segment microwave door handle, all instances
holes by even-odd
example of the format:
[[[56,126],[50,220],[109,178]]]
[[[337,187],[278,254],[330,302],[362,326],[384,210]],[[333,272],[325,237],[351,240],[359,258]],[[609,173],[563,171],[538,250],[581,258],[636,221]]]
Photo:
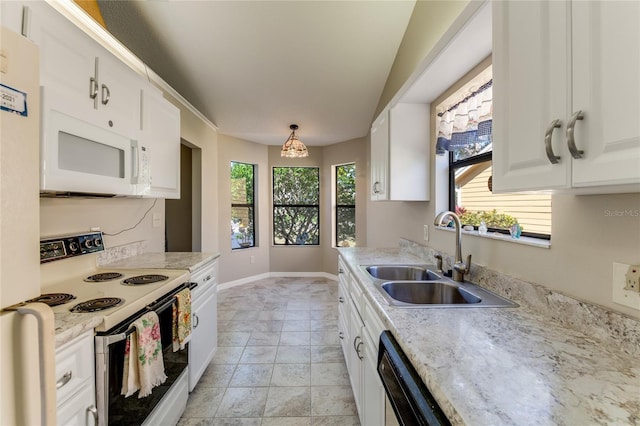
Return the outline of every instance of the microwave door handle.
[[[132,164],[132,177],[131,179],[133,184],[139,183],[139,179],[140,167],[139,168],[140,155],[138,141],[132,141],[131,143],[132,159],[133,157]]]

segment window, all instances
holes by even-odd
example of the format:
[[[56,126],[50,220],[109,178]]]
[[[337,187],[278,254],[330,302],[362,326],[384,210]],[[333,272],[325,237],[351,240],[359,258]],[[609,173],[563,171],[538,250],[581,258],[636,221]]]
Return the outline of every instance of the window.
[[[247,248],[255,246],[256,242],[255,233],[256,228],[255,223],[255,178],[254,180],[256,165],[237,162],[231,162],[231,247],[233,250]]]
[[[273,167],[273,245],[319,245],[319,199],[320,195],[319,174],[319,167]]]
[[[352,247],[356,245],[355,224],[356,217],[355,202],[356,193],[355,182],[356,170],[354,162],[349,164],[339,165],[334,167],[335,171],[335,243],[336,247]]]
[[[448,172],[449,210],[454,211],[459,215],[463,225],[472,225],[476,230],[483,221],[490,232],[495,232],[509,234],[509,228],[517,223],[521,227],[523,236],[545,239],[550,239],[551,231],[551,194],[492,194],[492,122],[491,118],[492,104],[492,70],[490,66],[478,74],[436,107],[436,126],[438,130],[438,139],[436,149],[438,155],[448,154]]]

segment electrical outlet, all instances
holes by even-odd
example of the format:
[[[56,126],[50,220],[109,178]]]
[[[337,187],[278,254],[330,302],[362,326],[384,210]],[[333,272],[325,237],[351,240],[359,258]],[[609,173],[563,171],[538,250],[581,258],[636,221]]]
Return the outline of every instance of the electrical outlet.
[[[429,239],[429,226],[425,224],[423,230],[424,237],[423,237],[425,241],[428,241]]]
[[[640,292],[640,265],[630,265],[625,276],[626,281],[625,290]]]
[[[631,265],[613,262],[613,285],[612,298],[613,302],[639,310],[640,310],[640,265]]]
[[[161,227],[162,223],[162,217],[161,213],[157,212],[155,213],[153,213],[152,220],[152,226],[155,228]]]

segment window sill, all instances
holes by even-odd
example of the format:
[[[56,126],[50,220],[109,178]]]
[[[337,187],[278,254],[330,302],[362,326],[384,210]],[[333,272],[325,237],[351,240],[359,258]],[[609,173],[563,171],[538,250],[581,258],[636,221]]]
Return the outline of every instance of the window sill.
[[[477,230],[469,231],[462,229],[462,235],[469,235],[481,238],[487,238],[512,243],[525,245],[547,249],[551,247],[551,241],[528,237],[521,237],[518,239],[512,239],[509,235],[493,232],[489,232],[486,234],[480,234]],[[435,229],[448,232],[455,232],[454,228],[438,226]]]

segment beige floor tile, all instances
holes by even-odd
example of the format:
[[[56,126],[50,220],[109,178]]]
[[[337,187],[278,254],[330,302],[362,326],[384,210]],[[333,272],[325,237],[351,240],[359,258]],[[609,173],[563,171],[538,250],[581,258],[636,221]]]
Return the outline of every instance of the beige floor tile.
[[[275,362],[278,363],[310,363],[310,346],[278,346]]]
[[[306,331],[292,332],[283,332],[280,338],[280,346],[309,346],[310,342],[310,332]]]
[[[341,346],[310,346],[311,363],[344,363],[344,357]]]
[[[264,387],[251,387],[249,388],[228,388],[222,399],[215,416],[218,417],[262,417],[264,412],[265,405],[268,392],[268,388]]]
[[[277,386],[281,387],[286,386],[310,386],[310,364],[275,364],[273,370],[273,374],[271,378],[271,386]]]
[[[249,363],[272,363],[275,361],[275,357],[277,350],[278,346],[247,346],[244,350],[240,359],[240,363],[246,364]]]
[[[252,334],[249,332],[218,332],[218,347],[237,346],[242,346],[246,345],[249,338]]]
[[[315,363],[311,364],[311,386],[349,386],[350,382],[346,366],[343,362],[339,363]]]
[[[186,408],[183,414],[183,417],[188,418],[198,418],[213,417],[222,399],[225,392],[225,388],[206,388],[196,386],[196,387],[189,397]]]
[[[260,387],[269,386],[272,377],[273,369],[273,364],[238,364],[238,365],[229,383],[229,387]]]
[[[357,412],[351,389],[349,386],[311,386],[311,416],[356,416]]]
[[[211,363],[207,368],[198,382],[197,387],[211,387],[226,388],[229,384],[231,378],[236,368],[236,364],[215,364]]]
[[[279,344],[280,336],[280,332],[263,332],[255,331],[257,332],[252,332],[250,338],[248,339],[247,346],[276,346]]]
[[[244,347],[219,347],[216,352],[212,360],[212,363],[217,364],[236,364],[239,360],[244,350]]]
[[[310,415],[310,387],[284,387],[278,388],[270,387],[264,414],[264,417],[298,417]]]

